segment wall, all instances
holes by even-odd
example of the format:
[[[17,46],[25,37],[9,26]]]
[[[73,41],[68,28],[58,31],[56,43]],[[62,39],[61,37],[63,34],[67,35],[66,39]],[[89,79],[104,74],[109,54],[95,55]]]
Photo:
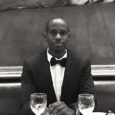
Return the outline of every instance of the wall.
[[[115,4],[113,3],[109,3],[107,4],[101,4],[89,5],[79,6],[54,8],[36,9],[28,9],[12,10],[1,12],[0,13],[0,66],[21,66],[23,62],[24,59],[39,52],[47,47],[47,43],[45,42],[43,37],[43,33],[45,30],[45,25],[48,20],[53,17],[57,17],[58,16],[66,19],[70,27],[71,32],[72,34],[71,39],[67,47],[77,52],[79,52],[84,56],[89,56],[93,65],[108,65],[115,64],[115,9]]]

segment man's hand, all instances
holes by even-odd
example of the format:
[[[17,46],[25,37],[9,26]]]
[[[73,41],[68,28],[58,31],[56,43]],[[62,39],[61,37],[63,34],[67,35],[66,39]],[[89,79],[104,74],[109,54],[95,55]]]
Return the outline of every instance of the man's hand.
[[[49,115],[49,108],[46,107],[45,111],[40,115]]]
[[[58,101],[54,103],[49,105],[49,113],[52,115],[74,115],[75,113],[75,111],[70,108],[63,102]]]

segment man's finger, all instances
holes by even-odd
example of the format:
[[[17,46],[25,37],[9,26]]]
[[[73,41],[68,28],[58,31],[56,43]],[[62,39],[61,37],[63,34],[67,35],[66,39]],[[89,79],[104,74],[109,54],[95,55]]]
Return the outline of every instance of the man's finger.
[[[66,115],[66,109],[64,109],[57,114],[59,115]]]
[[[55,109],[52,113],[53,114],[57,114],[64,109],[65,109],[66,106],[63,104],[61,105],[56,108]]]
[[[65,103],[59,101],[57,102],[56,102],[52,104],[49,105],[50,114],[52,114],[55,109],[60,106],[64,104]]]

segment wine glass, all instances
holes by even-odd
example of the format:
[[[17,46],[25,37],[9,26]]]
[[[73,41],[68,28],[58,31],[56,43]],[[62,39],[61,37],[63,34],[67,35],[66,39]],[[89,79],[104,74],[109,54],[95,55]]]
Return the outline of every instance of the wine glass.
[[[78,107],[80,112],[84,115],[90,115],[94,109],[95,104],[94,99],[94,95],[90,94],[79,94],[78,97]]]
[[[45,110],[47,103],[47,95],[44,93],[33,93],[32,95],[31,93],[30,100],[30,106],[32,111],[37,115],[41,115]]]

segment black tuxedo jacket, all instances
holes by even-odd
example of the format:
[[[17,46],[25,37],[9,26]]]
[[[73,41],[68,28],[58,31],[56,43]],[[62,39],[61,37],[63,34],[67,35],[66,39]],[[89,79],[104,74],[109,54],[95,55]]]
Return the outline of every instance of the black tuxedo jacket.
[[[21,95],[22,111],[22,115],[33,115],[29,105],[30,97],[31,94],[37,92],[42,92],[47,94],[47,97],[48,105],[57,101],[55,93],[53,86],[50,70],[50,65],[47,59],[47,50],[44,51],[36,55],[31,57],[24,61],[23,66],[23,70],[21,80],[22,80],[21,89]],[[75,106],[77,106],[77,104],[78,94],[85,93],[94,93],[94,85],[91,74],[91,67],[90,60],[87,58],[79,56],[80,55],[72,52],[73,51],[67,50],[67,62],[66,64],[64,78],[62,86],[61,97],[61,101],[65,102],[68,106],[72,104]]]

